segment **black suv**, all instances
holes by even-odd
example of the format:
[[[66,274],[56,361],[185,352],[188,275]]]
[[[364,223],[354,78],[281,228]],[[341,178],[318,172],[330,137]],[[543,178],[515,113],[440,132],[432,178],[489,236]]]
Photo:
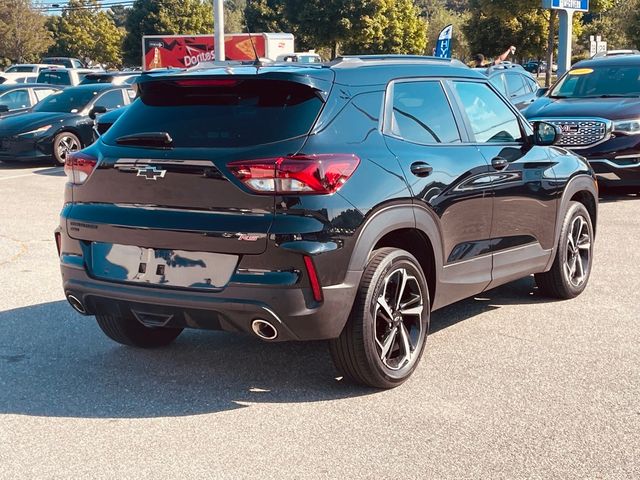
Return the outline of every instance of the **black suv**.
[[[561,148],[548,148],[558,136],[557,128],[541,122],[532,126],[496,92],[485,76],[454,62],[429,58],[349,57],[326,65],[231,66],[169,74],[157,72],[140,76],[137,99],[94,145],[69,157],[65,168],[69,179],[57,237],[65,294],[72,306],[81,313],[95,315],[102,330],[116,342],[141,347],[157,347],[171,343],[185,327],[247,332],[267,341],[328,339],[335,364],[347,379],[385,389],[402,383],[414,370],[425,346],[431,311],[520,277],[535,274],[541,291],[560,298],[574,297],[585,289],[591,269],[597,194],[594,174],[585,160]]]
[[[540,98],[527,109],[525,115],[532,121],[543,121],[551,123],[562,129],[562,136],[557,144],[575,151],[588,159],[603,186],[640,187],[640,54],[598,57],[577,63],[545,96]]]

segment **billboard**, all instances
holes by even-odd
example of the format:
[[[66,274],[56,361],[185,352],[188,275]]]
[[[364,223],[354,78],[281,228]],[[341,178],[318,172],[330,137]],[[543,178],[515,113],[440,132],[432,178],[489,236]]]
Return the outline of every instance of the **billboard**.
[[[150,35],[143,37],[142,42],[143,61],[142,66],[144,70],[169,67],[188,68],[196,65],[201,62],[215,61],[215,41],[213,35]],[[225,38],[225,55],[228,60],[251,60],[255,59],[254,47],[259,57],[265,57],[266,42],[264,34],[227,34]]]

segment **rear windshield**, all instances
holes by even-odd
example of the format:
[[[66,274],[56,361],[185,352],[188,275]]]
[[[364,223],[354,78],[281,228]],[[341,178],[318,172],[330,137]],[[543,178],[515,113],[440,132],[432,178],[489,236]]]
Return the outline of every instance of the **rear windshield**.
[[[626,66],[607,65],[584,68],[575,68],[569,71],[565,77],[554,87],[550,94],[551,97],[568,98],[583,98],[609,96],[640,96],[640,66]]]
[[[114,76],[110,75],[100,75],[86,74],[80,83],[83,85],[87,84],[104,83],[110,83],[114,80]]]
[[[40,72],[37,79],[37,83],[46,83],[56,85],[70,85],[71,83],[69,72],[65,71],[57,71],[53,72]]]
[[[146,132],[167,132],[173,140],[173,147],[235,147],[257,145],[279,141],[304,135],[309,132],[324,103],[313,88],[298,83],[278,80],[232,79],[180,79],[169,81],[159,81],[141,84],[142,96],[130,106],[119,121],[109,130],[103,139],[105,143],[115,145],[118,137]]]

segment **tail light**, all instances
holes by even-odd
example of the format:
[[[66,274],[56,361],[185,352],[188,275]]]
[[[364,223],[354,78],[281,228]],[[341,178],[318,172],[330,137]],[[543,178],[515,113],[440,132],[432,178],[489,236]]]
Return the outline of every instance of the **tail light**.
[[[256,193],[267,194],[331,194],[337,192],[351,176],[359,165],[360,159],[354,154],[317,154],[315,155],[296,155],[274,158],[232,162],[228,164],[229,170],[244,184]]]
[[[81,152],[74,152],[67,155],[65,162],[64,170],[67,176],[69,182],[76,185],[80,185],[84,183],[95,168],[97,164],[97,158]]]

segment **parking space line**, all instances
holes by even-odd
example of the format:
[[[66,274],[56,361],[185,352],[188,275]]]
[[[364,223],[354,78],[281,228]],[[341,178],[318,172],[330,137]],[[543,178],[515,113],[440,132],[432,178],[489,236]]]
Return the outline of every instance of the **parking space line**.
[[[6,177],[0,177],[0,181],[5,180],[13,179],[31,176],[40,170],[37,170],[26,174],[15,175]],[[51,175],[56,173],[60,170],[59,169],[55,171],[57,172],[46,173],[40,174],[43,175]]]

